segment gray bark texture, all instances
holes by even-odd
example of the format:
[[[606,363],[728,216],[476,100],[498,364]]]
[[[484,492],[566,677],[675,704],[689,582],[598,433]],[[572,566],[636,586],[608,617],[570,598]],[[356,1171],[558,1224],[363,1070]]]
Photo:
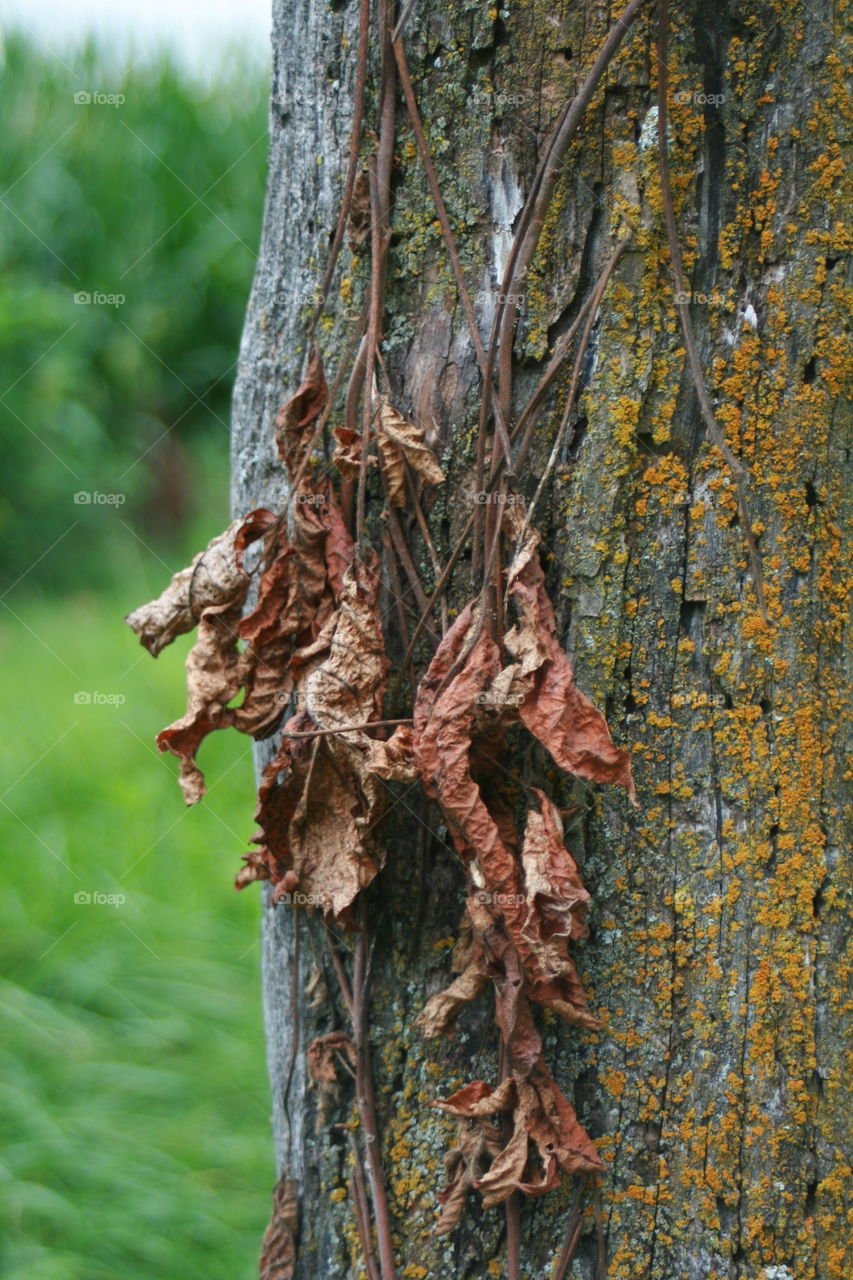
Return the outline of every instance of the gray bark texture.
[[[543,781],[568,809],[567,838],[593,899],[590,937],[575,948],[580,972],[604,1029],[590,1034],[542,1018],[547,1062],[605,1159],[600,1210],[610,1280],[840,1280],[851,1275],[850,779],[845,764],[850,658],[846,627],[850,501],[848,387],[849,240],[839,210],[845,141],[842,27],[830,4],[677,0],[671,12],[669,158],[698,346],[718,421],[750,476],[749,508],[764,568],[769,624],[759,614],[730,471],[706,439],[678,325],[657,168],[653,5],[639,18],[598,90],[564,164],[524,293],[514,353],[516,415],[630,220],[634,234],[607,290],[590,347],[571,433],[537,516],[560,633],[580,686],[607,714],[616,742],[632,750],[640,807],[633,811],[622,793],[558,778],[540,751],[522,745],[504,763],[526,781]],[[505,1276],[505,1214],[483,1210],[473,1191],[461,1227],[443,1239],[429,1235],[454,1124],[429,1104],[474,1077],[495,1082],[497,1037],[488,996],[464,1013],[456,1041],[426,1042],[413,1024],[426,999],[450,981],[449,953],[464,903],[463,878],[437,815],[415,789],[400,796],[382,830],[388,864],[367,895],[377,933],[371,987],[371,1040],[398,1276],[442,1280]],[[581,81],[619,10],[593,0],[508,5],[417,0],[405,36],[414,89],[485,341],[516,218],[552,124]],[[283,477],[272,440],[276,412],[303,376],[307,320],[324,271],[345,177],[353,104],[358,4],[274,0],[270,173],[261,251],[245,329],[234,401],[234,514],[283,501]],[[443,561],[470,512],[480,375],[401,97],[392,196],[393,236],[381,348],[398,406],[426,428],[448,478],[430,497],[429,524]],[[263,975],[276,1152],[299,1186],[302,1214],[296,1280],[339,1280],[366,1275],[348,1198],[351,1152],[340,1123],[354,1116],[350,1084],[320,1120],[303,1053],[311,1038],[345,1026],[319,923],[304,917],[294,989],[294,912],[264,908]],[[576,1188],[565,1186],[521,1207],[523,1277],[551,1276]],[[344,246],[319,338],[331,378],[365,293],[370,253]],[[518,488],[531,496],[552,446],[572,365],[556,384]],[[600,1275],[595,1205],[589,1196],[572,1277]],[[374,40],[367,83],[365,158],[377,128],[378,56]],[[458,609],[472,590],[464,557],[451,583],[449,605]],[[328,1000],[309,1002],[304,989],[314,965],[324,971]],[[400,657],[391,587],[386,598],[390,655]],[[428,590],[435,576],[422,549],[417,555]],[[413,515],[402,512],[414,548],[421,548]]]

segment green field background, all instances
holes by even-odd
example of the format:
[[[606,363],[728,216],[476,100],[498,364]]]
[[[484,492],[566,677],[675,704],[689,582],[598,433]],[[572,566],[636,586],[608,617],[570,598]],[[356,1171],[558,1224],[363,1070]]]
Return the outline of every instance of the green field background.
[[[229,403],[241,326],[259,240],[266,156],[266,77],[262,66],[225,63],[200,84],[159,58],[128,67],[94,47],[55,52],[8,35],[3,48],[4,123],[0,180],[0,530],[2,543],[0,817],[3,850],[0,1085],[0,1272],[5,1280],[231,1280],[253,1276],[273,1178],[260,1002],[257,894],[234,892],[233,876],[253,827],[250,743],[223,735],[203,748],[210,793],[198,808],[185,810],[176,781],[176,762],[157,753],[153,736],[183,711],[186,637],[153,661],[122,622],[124,613],[159,592],[192,551],[227,523]],[[124,97],[120,106],[74,100],[88,92]],[[113,304],[74,300],[85,294],[113,296]]]

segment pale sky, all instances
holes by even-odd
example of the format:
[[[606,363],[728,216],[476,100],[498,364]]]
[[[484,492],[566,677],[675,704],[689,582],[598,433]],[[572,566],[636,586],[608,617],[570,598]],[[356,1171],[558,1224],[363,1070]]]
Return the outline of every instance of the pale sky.
[[[30,32],[38,41],[60,54],[93,32],[130,60],[166,46],[184,63],[197,72],[204,72],[206,59],[219,57],[226,47],[242,50],[260,65],[268,67],[271,0],[0,0],[0,23],[3,29],[16,26]]]

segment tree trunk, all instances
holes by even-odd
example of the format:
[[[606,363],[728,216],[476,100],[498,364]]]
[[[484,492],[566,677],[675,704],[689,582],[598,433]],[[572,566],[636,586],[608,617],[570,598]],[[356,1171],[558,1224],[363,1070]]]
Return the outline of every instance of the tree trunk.
[[[654,6],[640,14],[596,92],[562,168],[527,280],[513,355],[515,417],[627,228],[632,236],[605,294],[582,368],[582,395],[536,516],[562,644],[573,660],[577,683],[607,715],[616,742],[631,749],[640,809],[616,789],[549,780],[568,808],[567,837],[592,897],[590,938],[576,948],[579,969],[604,1028],[595,1034],[541,1020],[549,1065],[605,1159],[599,1213],[588,1194],[572,1276],[600,1275],[600,1226],[611,1280],[839,1280],[853,1273],[850,1248],[849,873],[842,822],[850,813],[844,766],[846,574],[842,539],[851,493],[844,420],[846,239],[834,204],[842,177],[841,119],[846,102],[830,6],[696,0],[672,6],[667,150],[698,349],[718,421],[750,477],[748,504],[762,564],[769,622],[761,617],[731,471],[706,435],[679,328],[658,174]],[[471,1192],[463,1223],[448,1237],[429,1236],[454,1124],[429,1104],[475,1076],[496,1080],[497,1034],[488,997],[471,1008],[455,1041],[425,1041],[413,1024],[426,999],[449,981],[449,944],[459,927],[465,884],[436,811],[413,789],[394,806],[382,832],[388,863],[366,896],[376,929],[369,1029],[398,1277],[505,1276],[505,1216]],[[583,80],[616,15],[596,1],[502,8],[419,0],[405,26],[406,52],[433,159],[485,343],[516,221],[555,118]],[[285,488],[273,441],[275,413],[302,377],[313,296],[320,287],[345,179],[355,88],[358,4],[275,0],[270,173],[263,238],[240,358],[234,409],[234,513],[281,504]],[[398,92],[390,259],[381,348],[397,405],[427,429],[448,479],[431,497],[430,528],[443,563],[470,513],[481,377],[402,98]],[[344,1023],[319,921],[304,915],[295,954],[295,913],[266,903],[263,970],[276,1152],[301,1194],[297,1280],[365,1276],[348,1190],[352,1158],[341,1123],[353,1116],[349,1085],[323,1120],[306,1075],[305,1045]],[[522,1276],[550,1277],[562,1245],[576,1187],[568,1183],[521,1206]],[[369,248],[344,245],[319,337],[329,371],[337,370],[369,277]],[[570,362],[554,389],[517,487],[529,500],[545,467],[566,399]],[[371,36],[363,157],[378,131],[379,53]],[[536,782],[546,767],[542,753],[520,749],[505,765]],[[402,518],[428,589],[435,579],[411,511]],[[450,584],[451,608],[470,598],[470,561],[463,556]],[[389,652],[399,661],[401,648],[386,565]],[[304,991],[315,965],[323,971],[330,998],[313,1002]]]

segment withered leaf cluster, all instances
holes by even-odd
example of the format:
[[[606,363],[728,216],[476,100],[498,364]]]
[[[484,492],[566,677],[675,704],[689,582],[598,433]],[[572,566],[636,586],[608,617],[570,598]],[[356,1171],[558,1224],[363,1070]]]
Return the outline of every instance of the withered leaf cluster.
[[[195,759],[202,740],[214,730],[231,727],[262,740],[279,726],[299,673],[302,652],[310,648],[337,609],[346,570],[353,557],[353,547],[330,482],[314,483],[304,464],[315,422],[327,402],[328,392],[319,356],[314,356],[303,384],[283,408],[276,422],[276,438],[281,456],[294,487],[288,512],[279,516],[262,508],[235,522],[174,578],[161,597],[131,614],[126,620],[154,657],[177,636],[197,626],[199,635],[186,660],[188,700],[185,716],[159,733],[158,746],[175,754],[181,761],[180,781],[187,803],[196,803],[205,793],[204,779]],[[263,563],[254,609],[242,616],[252,582],[243,564],[249,546],[263,538]]]
[[[491,989],[502,1043],[502,1075],[495,1083],[475,1080],[435,1105],[458,1120],[456,1145],[449,1154],[437,1232],[450,1231],[459,1219],[470,1187],[479,1190],[487,1207],[517,1192],[539,1196],[558,1184],[562,1175],[600,1170],[601,1159],[545,1064],[533,1010],[539,1005],[570,1024],[596,1029],[570,946],[585,935],[589,895],[564,840],[560,811],[543,790],[529,786],[523,821],[508,797],[501,755],[507,730],[520,725],[546,750],[555,766],[587,781],[622,785],[634,801],[629,755],[615,746],[604,717],[579,689],[559,640],[533,531],[524,532],[518,507],[502,512],[506,532],[519,540],[505,579],[510,626],[501,637],[483,624],[481,598],[466,605],[442,639],[416,692],[412,721],[383,738],[380,719],[389,670],[380,613],[380,572],[375,555],[357,555],[330,480],[313,475],[309,459],[330,398],[319,354],[312,354],[305,380],[276,418],[276,442],[291,484],[288,509],[280,515],[261,509],[234,523],[174,578],[161,597],[130,615],[128,622],[155,656],[177,636],[198,627],[187,661],[188,704],[185,715],[157,738],[181,760],[181,785],[189,804],[205,792],[195,755],[207,733],[229,726],[261,739],[281,729],[278,747],[262,776],[256,816],[259,828],[236,884],[271,880],[273,899],[316,909],[330,922],[353,924],[352,904],[380,870],[386,855],[376,830],[388,806],[388,782],[418,780],[440,810],[466,873],[468,897],[450,985],[428,1001],[417,1022],[426,1037],[453,1036],[460,1011]],[[404,418],[384,396],[375,395],[367,461],[381,468],[388,505],[403,505],[410,482],[440,483],[444,477],[422,431]],[[325,1100],[336,1095],[339,1066],[352,1061],[352,1042],[340,1031],[309,1045],[309,1075]],[[362,440],[339,427],[334,461],[346,480],[355,480],[362,464]],[[259,567],[251,575],[245,565],[250,546],[262,542]]]
[[[471,1131],[466,1129],[456,1150],[437,1231],[451,1230],[465,1204],[459,1188],[470,1183],[482,1192],[486,1206],[498,1203],[516,1191],[540,1195],[558,1183],[561,1174],[601,1169],[601,1162],[573,1110],[545,1066],[531,1006],[541,1004],[569,1023],[595,1029],[599,1024],[591,1012],[569,948],[570,941],[585,936],[585,912],[589,899],[574,859],[565,846],[560,812],[543,791],[532,787],[523,831],[506,801],[500,761],[503,737],[510,724],[521,723],[547,749],[556,765],[590,781],[620,783],[634,796],[628,754],[615,747],[604,717],[575,685],[570,663],[556,639],[555,622],[537,552],[538,536],[532,532],[515,555],[507,576],[508,598],[516,603],[517,620],[500,645],[478,625],[474,602],[462,611],[442,641],[420,685],[415,707],[414,744],[416,764],[426,790],[438,803],[468,876],[469,889],[464,930],[467,945],[454,962],[458,975],[448,988],[429,1000],[418,1021],[426,1036],[452,1034],[459,1011],[492,984],[508,1074],[495,1086],[477,1080],[438,1105],[479,1128],[477,1152],[500,1146],[487,1172],[471,1178]],[[496,1118],[510,1126],[511,1137],[504,1144]],[[502,648],[514,661],[503,665]]]

